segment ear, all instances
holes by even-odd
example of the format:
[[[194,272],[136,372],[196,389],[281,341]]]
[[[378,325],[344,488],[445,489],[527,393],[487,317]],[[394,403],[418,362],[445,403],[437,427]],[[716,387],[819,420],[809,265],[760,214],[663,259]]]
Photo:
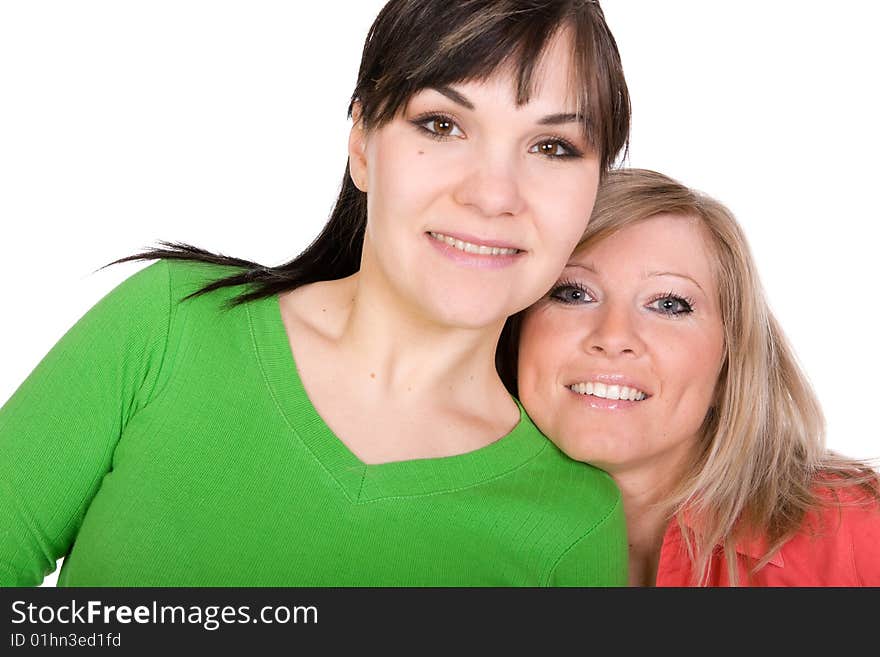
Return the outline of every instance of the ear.
[[[349,156],[349,168],[350,176],[355,186],[365,194],[368,190],[367,179],[366,132],[362,118],[362,107],[360,101],[355,101],[352,107],[352,115],[353,123],[350,134],[348,146]]]

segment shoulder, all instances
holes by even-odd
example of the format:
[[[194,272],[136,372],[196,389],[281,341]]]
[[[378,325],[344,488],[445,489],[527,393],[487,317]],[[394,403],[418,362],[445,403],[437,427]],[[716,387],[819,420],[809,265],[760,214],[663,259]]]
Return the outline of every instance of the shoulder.
[[[806,515],[801,531],[784,546],[783,551],[787,562],[793,558],[811,559],[814,567],[826,580],[824,585],[842,585],[880,586],[880,499],[860,486],[830,485],[821,481],[816,486],[815,491],[819,504]]]
[[[873,483],[873,492],[870,485],[847,484],[840,476],[821,476],[813,490],[818,504],[808,513],[804,524],[806,531],[826,535],[841,530],[845,531],[880,527],[880,490],[877,479]]]
[[[105,296],[116,303],[141,303],[163,301],[166,308],[170,300],[173,305],[179,302],[186,296],[213,282],[240,272],[240,268],[200,262],[166,259],[158,259],[125,278]],[[230,296],[230,292],[240,292],[239,285],[215,291],[216,294]]]
[[[65,334],[57,345],[62,348],[81,349],[108,349],[116,353],[144,342],[157,343],[164,342],[170,308],[170,283],[168,266],[162,262],[155,262],[130,274],[119,282],[94,303]]]
[[[815,491],[819,504],[810,515],[819,531],[831,532],[838,527],[858,533],[862,531],[880,531],[880,488],[875,480],[873,492],[869,486],[849,485],[817,485]]]
[[[161,259],[149,267],[166,267],[172,301],[179,302],[188,295],[192,294],[213,283],[243,272],[243,268],[224,265],[219,265],[196,261]],[[208,293],[215,298],[230,298],[240,293],[244,290],[243,284],[218,288]]]
[[[535,428],[535,432],[548,444],[530,463],[524,475],[533,481],[542,483],[539,489],[544,504],[553,509],[560,521],[581,529],[584,535],[622,511],[622,500],[620,491],[610,475],[595,467],[569,458]]]
[[[573,461],[551,443],[535,464],[535,474],[547,481],[543,504],[553,511],[559,535],[566,538],[559,543],[561,550],[551,567],[547,582],[554,586],[624,586],[627,581],[627,560],[626,526],[621,494],[613,480],[607,473],[584,463]]]
[[[861,529],[880,528],[880,499],[861,487],[855,485],[842,488],[817,488],[816,493],[819,503],[808,515],[805,525],[807,531],[824,535],[841,530],[856,531]]]

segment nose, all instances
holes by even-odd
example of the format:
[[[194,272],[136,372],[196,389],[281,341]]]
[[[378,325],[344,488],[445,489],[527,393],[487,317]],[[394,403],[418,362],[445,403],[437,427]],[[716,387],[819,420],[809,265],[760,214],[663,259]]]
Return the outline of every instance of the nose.
[[[520,187],[521,182],[515,155],[499,153],[491,154],[483,152],[475,158],[474,166],[462,171],[461,180],[453,195],[457,203],[474,209],[480,214],[488,218],[504,216],[515,216],[523,209],[524,201]]]
[[[622,304],[616,304],[606,303],[593,315],[594,323],[591,330],[585,335],[582,347],[586,352],[596,355],[603,355],[610,358],[623,357],[638,357],[644,352],[645,346],[638,329],[634,312]]]

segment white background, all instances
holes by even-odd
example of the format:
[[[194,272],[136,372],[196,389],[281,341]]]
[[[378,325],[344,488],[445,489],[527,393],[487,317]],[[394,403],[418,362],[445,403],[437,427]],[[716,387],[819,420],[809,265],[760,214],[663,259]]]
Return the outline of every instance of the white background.
[[[0,4],[0,401],[4,402],[63,333],[104,294],[144,264],[127,264],[92,274],[99,266],[162,239],[177,240],[268,264],[281,264],[303,249],[325,223],[344,169],[348,124],[345,114],[367,29],[383,2],[376,0],[306,3],[287,1],[76,1],[6,0]],[[871,386],[880,362],[875,342],[878,217],[875,193],[880,137],[876,66],[880,58],[872,4],[858,0],[807,1],[604,0],[604,9],[621,51],[635,111],[629,165],[658,169],[727,203],[745,226],[771,301],[823,403],[829,426],[828,446],[854,457],[880,457]]]

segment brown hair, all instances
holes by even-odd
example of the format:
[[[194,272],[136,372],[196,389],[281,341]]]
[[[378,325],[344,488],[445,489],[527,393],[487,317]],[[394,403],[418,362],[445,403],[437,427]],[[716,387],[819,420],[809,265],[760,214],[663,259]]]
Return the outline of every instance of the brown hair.
[[[606,24],[599,2],[584,0],[548,1],[528,0],[441,2],[430,0],[392,0],[384,8],[375,21],[367,38],[357,84],[351,100],[361,102],[365,126],[374,127],[391,120],[418,90],[433,86],[446,86],[459,81],[487,79],[501,66],[510,65],[516,73],[517,103],[527,103],[533,88],[533,76],[543,51],[560,30],[568,28],[571,36],[572,85],[588,137],[599,154],[603,171],[607,170],[628,141],[630,113],[629,97],[616,44]]]
[[[518,102],[527,103],[533,84],[533,76],[541,55],[559,30],[569,29],[572,42],[572,79],[570,83],[589,141],[597,153],[604,173],[627,145],[630,125],[630,100],[616,43],[608,28],[598,0],[390,0],[381,11],[367,35],[357,81],[348,110],[351,117],[355,101],[361,105],[361,119],[369,130],[392,120],[413,95],[424,88],[446,86],[456,82],[485,79],[504,65],[516,72]],[[152,248],[110,263],[161,258],[198,261],[243,269],[212,282],[186,297],[192,297],[225,287],[247,284],[252,287],[227,300],[228,307],[267,297],[313,282],[344,278],[359,271],[367,217],[366,195],[353,184],[347,164],[340,191],[328,224],[310,246],[291,261],[272,267],[207,251],[188,244],[160,241],[164,248]]]

